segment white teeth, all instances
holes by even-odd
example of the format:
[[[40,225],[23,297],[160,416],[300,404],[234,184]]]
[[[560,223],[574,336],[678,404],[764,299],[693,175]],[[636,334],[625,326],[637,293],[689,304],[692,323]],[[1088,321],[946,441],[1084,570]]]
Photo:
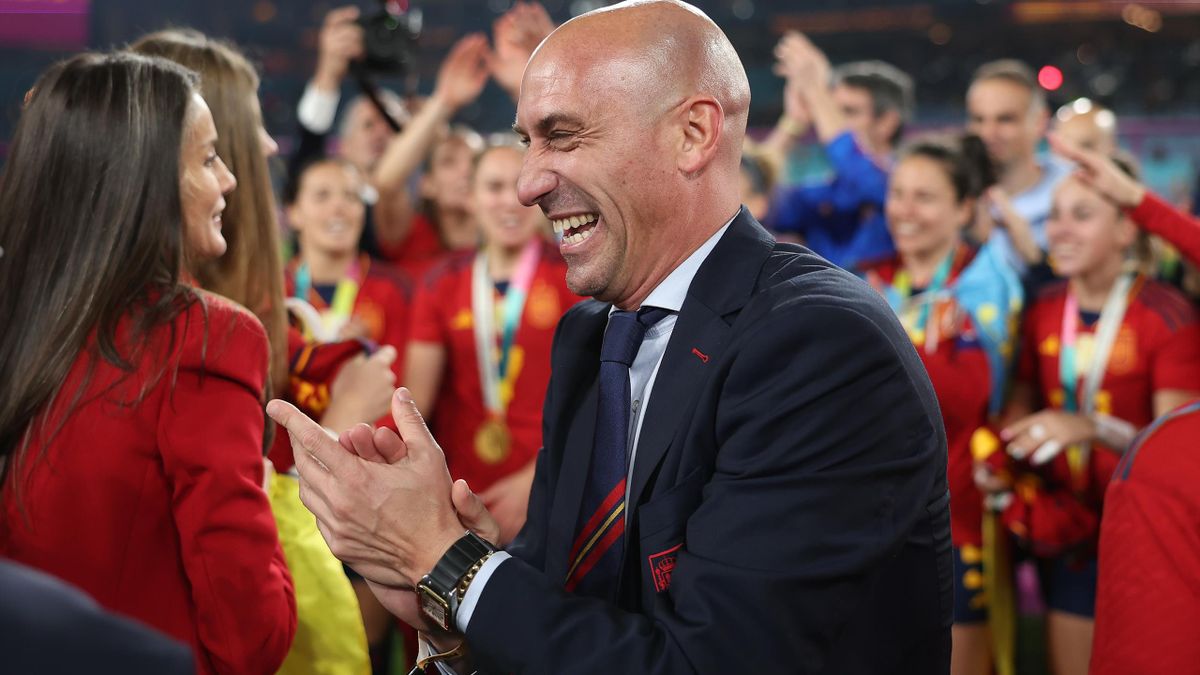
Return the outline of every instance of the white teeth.
[[[569,229],[581,226],[588,223],[598,220],[598,214],[584,214],[553,220],[551,223],[555,232],[560,234]]]
[[[576,245],[581,243],[592,236],[592,233],[596,230],[593,228],[588,230],[564,236],[563,242],[569,245]]]

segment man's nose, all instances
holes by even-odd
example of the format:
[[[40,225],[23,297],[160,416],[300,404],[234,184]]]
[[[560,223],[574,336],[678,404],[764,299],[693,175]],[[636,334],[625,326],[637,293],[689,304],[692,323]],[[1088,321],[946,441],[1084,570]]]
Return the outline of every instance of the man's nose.
[[[541,160],[535,156],[533,150],[527,150],[517,184],[517,193],[519,201],[525,206],[532,206],[539,203],[543,198],[557,187],[557,176],[547,168]]]

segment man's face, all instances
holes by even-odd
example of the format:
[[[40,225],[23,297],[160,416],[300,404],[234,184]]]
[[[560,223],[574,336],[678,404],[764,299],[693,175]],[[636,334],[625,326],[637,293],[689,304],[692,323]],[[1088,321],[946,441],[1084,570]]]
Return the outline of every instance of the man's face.
[[[874,139],[874,125],[876,118],[874,113],[872,97],[866,89],[840,84],[834,87],[832,94],[835,103],[841,111],[847,125],[852,132],[859,138],[868,139]]]
[[[392,130],[373,103],[367,100],[359,100],[349,113],[350,117],[343,136],[340,140],[339,153],[356,166],[368,176],[384,152],[393,134]]]
[[[517,129],[530,140],[518,185],[519,200],[526,205],[537,204],[564,236],[560,249],[568,265],[567,284],[573,292],[609,302],[621,302],[649,276],[662,255],[672,252],[670,232],[659,224],[666,206],[662,187],[676,175],[674,159],[663,124],[668,106],[661,99],[636,93],[637,63],[610,62],[594,64],[569,52],[569,48],[557,45],[534,57],[525,75],[517,115]]]
[[[968,118],[967,130],[983,140],[993,161],[1003,168],[1032,158],[1046,128],[1046,112],[1034,107],[1031,92],[1018,83],[1000,79],[988,79],[977,82],[969,89],[967,97]]]

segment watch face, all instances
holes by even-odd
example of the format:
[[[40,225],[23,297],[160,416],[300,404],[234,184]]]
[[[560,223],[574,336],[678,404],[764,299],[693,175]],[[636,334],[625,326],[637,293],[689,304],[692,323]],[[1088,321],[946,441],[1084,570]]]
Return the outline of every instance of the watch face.
[[[424,614],[437,625],[444,630],[450,630],[449,621],[449,608],[446,602],[430,590],[422,585],[418,587],[420,602],[420,606]]]

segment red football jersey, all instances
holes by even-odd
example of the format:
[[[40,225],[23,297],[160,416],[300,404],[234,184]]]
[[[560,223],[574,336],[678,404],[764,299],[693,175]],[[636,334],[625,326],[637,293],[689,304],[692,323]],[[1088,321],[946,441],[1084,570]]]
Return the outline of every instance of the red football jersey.
[[[372,260],[364,254],[359,261],[362,279],[351,315],[353,320],[364,328],[366,333],[363,337],[380,346],[387,345],[393,346],[399,353],[393,365],[393,370],[399,378],[403,373],[408,328],[412,307],[413,284],[405,273],[382,261]],[[295,292],[295,274],[300,259],[293,259],[287,267],[285,291],[290,298]],[[330,307],[315,289],[311,289],[306,300],[322,313]]]
[[[1200,429],[1200,410],[1193,405],[1165,418],[1124,460],[1108,489],[1100,536],[1098,588],[1095,631],[1090,672],[1094,675],[1137,673],[1187,673],[1200,668],[1200,643],[1194,633],[1200,622],[1200,495],[1200,453],[1195,452]]]
[[[421,280],[448,253],[439,235],[436,225],[425,214],[415,213],[409,231],[405,238],[391,245],[380,245],[381,251],[390,263],[402,270],[412,279]]]
[[[949,301],[936,303],[931,320],[939,322],[937,349],[931,352],[921,343],[915,345],[933,385],[941,410],[947,438],[948,452],[947,479],[951,497],[951,517],[952,539],[956,547],[982,545],[983,498],[973,479],[973,461],[970,450],[970,440],[975,430],[987,423],[989,395],[991,390],[991,374],[986,354],[979,343],[969,317],[955,302]],[[892,284],[900,265],[898,257],[869,268],[867,279],[879,290],[881,284]],[[947,283],[952,285],[962,270],[973,259],[973,253],[964,249],[964,254],[956,260]]]
[[[580,299],[565,287],[565,263],[554,247],[546,243],[530,286],[512,349],[508,385],[512,389],[506,420],[512,439],[509,451],[500,457],[476,449],[476,436],[489,420],[478,369],[472,308],[472,268],[476,252],[455,253],[432,271],[415,295],[411,341],[439,344],[446,350],[446,366],[429,425],[445,452],[452,477],[466,479],[473,490],[480,493],[498,479],[527,465],[541,446],[542,409],[550,375],[550,353],[554,333],[560,316]],[[501,338],[497,334],[495,343],[498,350]]]
[[[1162,390],[1194,390],[1200,387],[1200,327],[1195,310],[1176,289],[1156,281],[1139,279],[1131,293],[1132,297],[1112,348],[1107,367],[1096,398],[1096,412],[1115,416],[1141,428],[1153,421],[1153,393]],[[1030,383],[1040,396],[1040,408],[1062,409],[1064,392],[1059,379],[1059,355],[1062,314],[1068,288],[1065,280],[1046,288],[1028,312],[1022,332],[1022,345],[1018,377],[1023,382]],[[1085,498],[1090,502],[1099,505],[1119,457],[1114,451],[1094,444],[1087,469]],[[1040,470],[1051,488],[1071,485],[1071,472],[1065,451]],[[1085,326],[1080,322],[1077,348],[1081,362],[1078,373],[1085,374],[1094,342],[1095,325]]]

